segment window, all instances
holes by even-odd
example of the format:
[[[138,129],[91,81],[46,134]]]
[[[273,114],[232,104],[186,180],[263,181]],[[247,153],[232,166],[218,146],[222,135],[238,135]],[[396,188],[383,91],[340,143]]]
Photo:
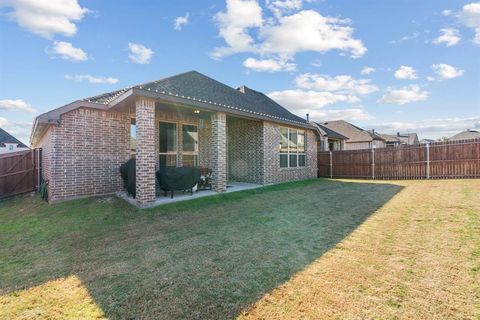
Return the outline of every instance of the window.
[[[183,166],[194,167],[198,165],[198,133],[197,126],[191,125],[183,125],[182,128],[183,155]]]
[[[303,167],[306,165],[305,144],[305,130],[300,130],[282,127],[280,130],[280,167]]]
[[[13,144],[9,144],[9,151],[13,151],[14,149],[14,145]]]
[[[130,151],[131,157],[135,157],[136,151],[136,122],[135,118],[133,118],[131,119],[130,130]]]
[[[177,127],[175,123],[159,122],[159,167],[173,166],[177,166]]]

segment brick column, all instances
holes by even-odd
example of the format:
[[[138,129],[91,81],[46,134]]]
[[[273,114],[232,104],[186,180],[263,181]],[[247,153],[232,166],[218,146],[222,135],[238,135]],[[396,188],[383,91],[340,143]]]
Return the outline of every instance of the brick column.
[[[136,198],[139,205],[143,205],[149,202],[154,201],[156,196],[155,187],[155,130],[155,99],[139,98],[136,102],[136,126],[137,130],[136,153]]]
[[[227,174],[227,166],[226,162],[227,148],[226,141],[227,143],[226,128],[226,114],[221,112],[212,114],[211,125],[212,130],[211,145],[211,156],[212,178],[212,186],[214,191],[219,192],[226,192]]]

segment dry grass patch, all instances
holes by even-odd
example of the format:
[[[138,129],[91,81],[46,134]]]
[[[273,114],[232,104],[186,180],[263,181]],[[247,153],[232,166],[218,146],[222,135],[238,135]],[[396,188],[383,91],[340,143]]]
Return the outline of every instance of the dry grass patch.
[[[42,285],[0,296],[0,319],[104,319],[103,311],[95,303],[87,290],[82,284],[79,278],[75,276],[53,280],[47,282]]]
[[[456,181],[411,181],[393,182],[405,188],[369,218],[350,235],[328,252],[291,278],[288,282],[269,293],[241,315],[241,319],[452,319],[479,319],[480,293],[479,271],[480,267],[480,180],[460,180]]]

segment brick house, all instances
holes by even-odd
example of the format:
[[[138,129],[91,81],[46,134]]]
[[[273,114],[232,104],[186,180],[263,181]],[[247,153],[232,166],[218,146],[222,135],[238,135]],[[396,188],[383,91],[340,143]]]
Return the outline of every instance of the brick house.
[[[191,71],[167,78],[76,101],[38,116],[35,120],[31,135],[31,146],[42,148],[42,160],[43,178],[48,181],[49,202],[56,202],[80,197],[115,193],[124,189],[118,167],[132,156],[136,156],[136,200],[140,206],[150,203],[156,199],[155,172],[161,166],[198,166],[212,169],[212,186],[215,191],[224,192],[229,181],[249,182],[263,185],[301,179],[317,177],[317,142],[319,135],[317,128],[305,120],[294,115],[262,93],[243,86],[237,89],[232,88],[195,71]]]
[[[0,154],[11,153],[21,151],[29,150],[28,146],[27,146],[2,128],[0,128]]]
[[[375,148],[382,148],[386,147],[385,140],[377,133],[373,130],[369,131],[363,129],[343,120],[337,120],[318,124],[337,133],[347,138],[344,141],[344,145],[342,149],[347,150],[372,149]]]

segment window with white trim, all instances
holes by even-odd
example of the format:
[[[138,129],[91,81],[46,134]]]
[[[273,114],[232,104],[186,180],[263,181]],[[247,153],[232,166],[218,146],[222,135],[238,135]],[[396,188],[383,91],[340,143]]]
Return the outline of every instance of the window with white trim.
[[[280,130],[280,167],[286,168],[299,167],[305,167],[306,163],[305,142],[305,131],[291,128],[281,127]]]
[[[159,122],[159,167],[161,168],[171,166],[178,166],[177,157],[177,127],[176,123],[164,122]]]
[[[197,126],[184,124],[182,126],[183,154],[182,158],[183,166],[194,167],[198,166],[198,130]]]

